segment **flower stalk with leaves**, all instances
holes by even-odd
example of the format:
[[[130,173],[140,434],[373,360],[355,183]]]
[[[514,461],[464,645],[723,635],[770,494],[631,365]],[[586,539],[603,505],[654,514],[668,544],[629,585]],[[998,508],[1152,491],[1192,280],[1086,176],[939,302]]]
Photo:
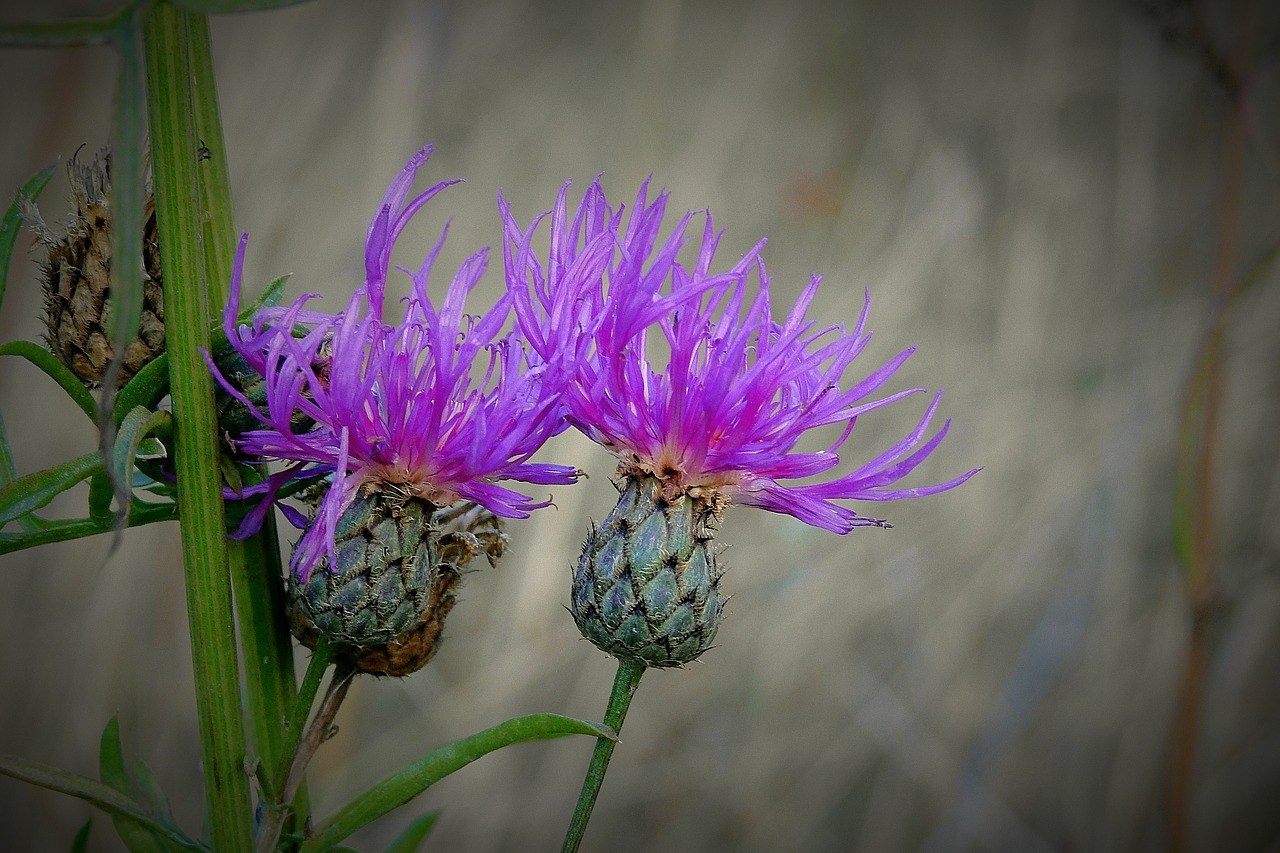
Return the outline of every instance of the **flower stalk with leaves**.
[[[665,241],[658,240],[669,198],[664,192],[650,203],[646,181],[623,224],[623,208],[611,209],[597,178],[571,218],[564,185],[553,209],[522,229],[504,203],[506,275],[521,328],[540,355],[572,352],[577,371],[565,394],[573,426],[615,454],[621,495],[616,507],[588,535],[573,575],[571,611],[582,634],[620,662],[605,722],[617,730],[644,669],[686,665],[710,648],[723,614],[716,537],[724,509],[734,503],[787,514],[813,526],[843,534],[861,526],[890,527],[886,521],[861,515],[837,501],[888,501],[937,494],[966,482],[976,470],[936,485],[897,487],[945,438],[950,422],[927,434],[942,393],[936,393],[912,432],[848,473],[831,476],[859,418],[924,390],[917,388],[876,396],[915,350],[910,347],[856,382],[844,377],[868,343],[869,295],[854,330],[819,325],[807,316],[821,281],[817,275],[783,317],[775,317],[759,244],[722,274],[711,272],[720,237],[706,214],[700,236],[690,231],[691,213],[681,218]],[[612,751],[613,741],[599,742],[564,849],[578,848]],[[806,434],[824,427],[838,428],[837,437],[822,450],[801,449]],[[541,260],[533,244],[540,224],[549,216],[550,250]],[[680,262],[682,250],[695,257],[691,268]]]

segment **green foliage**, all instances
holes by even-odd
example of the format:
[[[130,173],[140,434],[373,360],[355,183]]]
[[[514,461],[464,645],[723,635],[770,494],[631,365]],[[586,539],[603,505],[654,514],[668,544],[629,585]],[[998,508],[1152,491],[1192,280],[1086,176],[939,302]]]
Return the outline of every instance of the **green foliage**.
[[[439,817],[439,812],[430,812],[422,815],[412,821],[386,849],[385,853],[416,853],[422,842],[432,829]]]
[[[120,816],[145,829],[172,849],[192,851],[207,851],[206,847],[189,837],[178,828],[153,816],[131,796],[108,784],[39,763],[7,755],[0,755],[0,774],[51,790],[77,797],[114,816]]]
[[[26,341],[13,341],[0,346],[0,356],[11,355],[25,359],[54,380],[92,421],[97,421],[97,405],[92,396],[75,374],[45,348],[37,344]]]
[[[352,833],[413,799],[437,781],[494,750],[516,743],[578,734],[615,740],[617,735],[606,726],[554,714],[542,713],[515,718],[435,750],[417,762],[384,779],[350,801],[316,829],[315,835],[303,844],[300,853],[317,853],[327,850]]]
[[[92,827],[92,818],[90,818],[80,829],[74,838],[70,849],[70,853],[86,853],[88,846],[88,841]]]
[[[80,483],[92,475],[103,470],[101,453],[94,451],[53,467],[18,478],[0,488],[0,525],[34,512],[50,503],[56,496]]]
[[[102,781],[126,796],[134,796],[134,786],[126,770],[117,719],[113,717],[106,726],[100,740],[99,774]],[[118,835],[131,853],[164,853],[165,845],[148,827],[125,815],[113,814],[112,819]]]
[[[137,406],[125,416],[117,433],[106,464],[100,451],[94,451],[47,469],[14,479],[0,487],[0,526],[16,520],[24,523],[22,531],[0,532],[0,554],[42,544],[106,532],[113,526],[110,503],[115,493],[108,481],[112,472],[119,478],[128,482],[123,523],[129,526],[176,517],[176,507],[171,503],[150,503],[134,497],[131,472],[140,454],[151,455],[159,453],[162,446],[149,436],[157,434],[167,438],[171,428],[171,416],[165,411],[153,412]],[[86,480],[90,480],[88,518],[52,523],[35,516],[35,512],[47,505],[58,495]]]

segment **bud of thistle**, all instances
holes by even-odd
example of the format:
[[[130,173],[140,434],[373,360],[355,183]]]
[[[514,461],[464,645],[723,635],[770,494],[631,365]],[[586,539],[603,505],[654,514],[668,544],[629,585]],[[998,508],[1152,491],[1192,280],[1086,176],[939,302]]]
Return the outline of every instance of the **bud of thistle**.
[[[571,612],[582,634],[602,650],[618,658],[636,660],[648,666],[667,667],[688,664],[709,648],[721,621],[723,603],[714,537],[724,502],[713,488],[696,488],[673,492],[652,475],[625,474],[618,504],[588,537],[573,577]]]
[[[290,618],[294,634],[303,644],[313,648],[322,635],[338,643],[338,653],[360,671],[374,674],[402,676],[418,670],[432,658],[439,645],[444,621],[454,604],[463,569],[477,554],[486,553],[492,565],[503,552],[507,541],[495,516],[477,505],[464,501],[441,509],[421,498],[406,496],[388,483],[376,488],[365,488],[338,521],[335,545],[336,563],[332,568],[322,559],[305,583],[291,572],[288,583]]]
[[[104,147],[89,165],[72,158],[68,165],[74,211],[64,234],[57,233],[45,223],[34,203],[27,206],[23,213],[48,253],[39,268],[45,300],[46,341],[51,350],[86,386],[99,386],[114,353],[109,337],[111,260],[110,151]],[[163,295],[154,196],[148,188],[145,206],[144,244],[143,305],[138,334],[126,343],[120,385],[165,350]]]
[[[268,410],[267,383],[261,373],[240,353],[231,347],[227,347],[214,356],[213,363],[224,382],[215,385],[215,403],[220,433],[234,454],[238,452],[236,442],[244,432],[262,428],[262,422],[253,412],[250,405],[262,412]],[[294,433],[303,433],[314,427],[315,420],[295,407],[289,419],[290,430]],[[324,380],[327,364],[323,349],[311,365],[320,381]]]

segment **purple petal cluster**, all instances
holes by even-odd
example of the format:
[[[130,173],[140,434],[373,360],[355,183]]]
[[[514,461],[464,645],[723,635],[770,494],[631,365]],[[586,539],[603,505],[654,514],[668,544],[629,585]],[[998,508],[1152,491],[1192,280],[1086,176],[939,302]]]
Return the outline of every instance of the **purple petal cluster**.
[[[724,272],[711,272],[719,237],[706,213],[699,235],[687,213],[664,240],[658,239],[669,197],[664,192],[649,204],[647,180],[623,225],[623,208],[611,209],[596,178],[571,218],[563,187],[554,208],[521,229],[507,204],[499,199],[505,227],[504,257],[508,286],[522,332],[541,358],[569,354],[577,370],[564,393],[571,423],[619,457],[621,474],[656,476],[673,494],[699,488],[713,488],[730,501],[788,514],[812,525],[841,533],[884,521],[861,516],[835,500],[883,501],[930,495],[959,486],[976,471],[939,484],[910,488],[895,485],[923,462],[944,438],[951,421],[927,436],[942,391],[938,392],[911,433],[853,471],[830,477],[859,416],[925,390],[917,388],[875,397],[915,349],[909,348],[861,379],[849,382],[844,377],[868,342],[869,295],[853,331],[805,318],[820,284],[816,275],[784,317],[775,317],[760,244]],[[830,446],[814,452],[796,449],[808,431],[832,425],[843,426]],[[549,216],[550,240],[544,264],[535,246],[536,231]],[[693,256],[691,267],[681,263],[679,256]]]
[[[574,468],[529,461],[545,440],[565,427],[560,401],[566,373],[530,351],[513,331],[504,332],[512,308],[507,295],[479,316],[465,313],[464,302],[487,268],[487,249],[472,255],[459,267],[438,308],[428,294],[428,282],[448,228],[416,271],[398,268],[412,279],[411,294],[403,302],[403,315],[392,325],[384,316],[385,293],[394,245],[413,215],[454,180],[439,183],[410,199],[414,177],[432,153],[429,146],[413,157],[391,184],[369,228],[365,256],[365,281],[338,315],[306,309],[309,293],[287,307],[261,309],[250,324],[237,326],[245,239],[240,242],[224,328],[231,345],[264,377],[267,395],[266,411],[255,407],[226,381],[221,384],[252,409],[265,428],[244,433],[240,443],[245,452],[294,464],[271,480],[273,488],[294,477],[332,471],[332,482],[294,553],[293,569],[305,579],[324,554],[333,559],[335,525],[362,486],[371,484],[443,506],[459,499],[472,501],[503,517],[524,517],[545,505],[498,483],[505,479],[537,484],[568,484],[576,478]],[[315,422],[306,432],[295,432],[295,409]]]

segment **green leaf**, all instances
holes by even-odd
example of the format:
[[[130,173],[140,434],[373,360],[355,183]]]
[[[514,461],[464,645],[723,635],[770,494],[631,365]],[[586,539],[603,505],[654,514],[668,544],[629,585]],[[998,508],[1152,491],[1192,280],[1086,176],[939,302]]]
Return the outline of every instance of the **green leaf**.
[[[139,406],[153,411],[169,392],[168,352],[160,354],[135,374],[127,384],[120,389],[117,395],[115,412],[117,425],[123,420],[124,414]]]
[[[600,724],[583,721],[555,714],[541,713],[512,719],[436,750],[419,761],[384,779],[350,801],[318,828],[315,835],[303,844],[301,853],[317,853],[328,849],[357,830],[408,802],[437,781],[494,750],[516,743],[576,734],[616,739],[612,730]]]
[[[81,799],[113,815],[122,815],[146,827],[180,849],[204,852],[207,848],[188,837],[175,827],[164,824],[145,813],[133,798],[101,782],[39,763],[9,755],[0,755],[0,774]]]
[[[97,417],[97,406],[91,394],[69,368],[44,347],[29,341],[13,341],[0,346],[0,356],[9,355],[24,358],[52,378],[95,424]]]
[[[133,0],[111,14],[95,18],[73,18],[54,21],[44,21],[29,23],[17,23],[0,26],[0,46],[55,47],[102,44],[118,39],[120,25],[139,4],[138,0]]]
[[[10,444],[2,413],[0,413],[0,487],[4,487],[13,481],[17,475]],[[28,514],[21,517],[18,521],[21,528],[28,532],[38,530],[40,526],[40,522],[35,515]],[[1,528],[4,523],[0,523]]]
[[[308,0],[171,0],[174,5],[192,12],[215,14],[225,13],[272,10],[300,4]]]
[[[59,494],[73,487],[96,472],[104,470],[100,453],[95,451],[54,467],[18,478],[0,488],[0,526],[45,506]]]
[[[250,324],[257,312],[264,307],[275,307],[279,305],[283,298],[287,281],[290,276],[286,274],[273,280],[261,294],[248,305],[243,305],[237,316],[237,324]],[[211,351],[215,359],[219,358],[231,348],[223,332],[222,325],[220,321],[211,329],[212,346]]]
[[[49,166],[37,173],[24,183],[0,220],[0,306],[2,306],[6,290],[7,278],[12,254],[22,222],[21,202],[23,198],[33,201],[49,182],[53,173],[53,167]]]
[[[138,760],[135,764],[135,789],[138,795],[145,800],[150,812],[167,825],[174,823],[169,802],[151,768],[143,760]]]
[[[103,782],[122,794],[131,798],[134,794],[134,787],[125,768],[122,744],[120,738],[118,718],[112,717],[104,729],[100,742],[99,774]],[[123,815],[112,815],[112,821],[121,840],[132,853],[164,853],[166,847],[147,827]]]
[[[131,484],[131,472],[140,447],[148,436],[157,431],[166,437],[172,432],[172,415],[165,410],[153,412],[139,406],[129,411],[121,422],[112,451],[111,473],[118,481]]]
[[[433,828],[439,816],[439,812],[430,812],[422,815],[412,821],[386,849],[386,853],[416,853],[421,843]]]
[[[141,20],[143,12],[139,7],[122,18],[114,38],[118,56],[111,155],[112,209],[110,282],[111,302],[109,335],[113,352],[101,393],[102,408],[109,415],[117,389],[114,380],[122,366],[126,343],[138,333],[143,303],[145,198],[146,92]]]
[[[70,853],[87,853],[88,841],[92,827],[92,818],[90,818],[80,829],[74,838],[70,849]]]
[[[287,281],[291,275],[286,274],[271,281],[261,294],[250,304],[242,308],[237,318],[239,322],[249,322],[257,311],[264,307],[275,307],[279,306],[283,298]]]

